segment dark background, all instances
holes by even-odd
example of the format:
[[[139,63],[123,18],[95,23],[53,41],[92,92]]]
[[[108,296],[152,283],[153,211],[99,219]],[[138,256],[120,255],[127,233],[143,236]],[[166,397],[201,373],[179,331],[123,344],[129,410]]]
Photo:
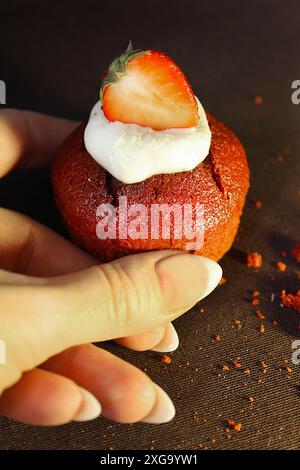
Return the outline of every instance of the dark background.
[[[291,104],[291,82],[300,78],[300,5],[298,1],[261,0],[248,2],[234,1],[123,1],[103,2],[3,1],[0,7],[0,78],[7,83],[7,104],[11,107],[27,108],[57,115],[80,119],[87,116],[98,95],[101,72],[114,57],[124,50],[131,38],[135,47],[157,49],[167,52],[184,70],[195,92],[208,110],[227,122],[238,134],[247,151],[251,170],[251,186],[238,237],[233,248],[221,262],[227,282],[200,304],[205,313],[199,313],[200,306],[175,322],[182,343],[173,356],[171,365],[161,364],[159,354],[130,352],[112,344],[107,347],[147,371],[172,397],[178,411],[173,423],[157,426],[139,424],[132,426],[111,423],[103,418],[84,424],[75,423],[56,428],[32,427],[1,419],[0,449],[137,449],[199,449],[300,449],[300,420],[299,367],[291,365],[291,340],[300,336],[300,314],[280,306],[279,294],[281,287],[293,292],[299,285],[296,262],[287,258],[287,273],[278,273],[276,266],[283,250],[290,250],[299,239],[300,191],[299,153],[300,145],[300,106]],[[47,170],[10,175],[0,182],[0,205],[22,211],[59,230],[61,225],[52,201]],[[266,314],[265,335],[259,332],[260,322],[250,301],[252,288],[262,291],[262,310]],[[246,267],[245,258],[249,251],[260,251],[264,257],[264,267],[257,272]],[[225,430],[228,417],[242,423],[242,430],[228,439]],[[258,107],[254,102],[254,95],[261,95],[264,103]],[[233,368],[230,362],[238,360],[243,366],[239,369]],[[268,364],[267,374],[262,373],[261,360]],[[226,362],[231,370],[225,374],[220,367]],[[263,201],[262,209],[255,209],[255,200]],[[223,338],[219,344],[213,340],[218,333]],[[236,319],[241,321],[241,329],[235,326]],[[252,371],[249,377],[243,371],[248,368]],[[252,406],[249,401],[249,396],[256,398]],[[283,156],[283,163],[278,161],[278,154]],[[287,366],[293,368],[290,375],[286,370]],[[279,326],[271,325],[275,318]]]

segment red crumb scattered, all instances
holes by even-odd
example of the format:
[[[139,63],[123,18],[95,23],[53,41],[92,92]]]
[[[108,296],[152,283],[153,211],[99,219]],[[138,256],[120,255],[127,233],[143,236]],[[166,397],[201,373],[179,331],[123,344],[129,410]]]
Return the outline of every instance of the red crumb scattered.
[[[249,399],[250,403],[253,403],[255,400],[253,396],[250,396]]]
[[[277,263],[277,267],[278,271],[283,272],[285,272],[287,267],[286,264],[280,261],[278,262]]]
[[[261,96],[257,95],[254,97],[254,101],[255,105],[258,105],[259,106],[263,104],[263,98]]]
[[[284,159],[283,155],[279,154],[276,156],[276,159],[278,163],[281,163],[285,160]]]
[[[272,323],[273,327],[279,326],[278,325],[278,321],[275,320],[274,319]]]
[[[266,318],[264,314],[259,310],[255,310],[257,311],[255,312],[258,317],[260,320],[264,320]]]
[[[220,335],[216,335],[215,337],[215,341],[218,342],[222,341],[221,340],[221,336]]]
[[[247,263],[248,267],[259,268],[263,267],[262,266],[262,255],[257,252],[252,252],[254,253],[249,253],[247,256]]]
[[[241,328],[241,321],[237,319],[236,320],[235,318],[234,323],[237,328]]]
[[[286,370],[288,374],[291,374],[292,373],[292,369],[289,367],[287,367]]]
[[[287,251],[282,251],[281,256],[284,258],[288,257],[287,256]]]
[[[287,294],[285,290],[282,290],[281,295],[281,300],[283,305],[289,307],[296,309],[300,314],[300,291],[299,289],[295,295],[294,295],[290,293]]]
[[[169,356],[165,355],[163,357],[162,355],[161,361],[162,363],[169,364],[173,361],[172,360]]]
[[[236,421],[232,419],[228,419],[227,422],[229,427],[230,426],[230,428],[228,428],[226,428],[226,432],[229,433],[230,433],[230,429],[231,428],[233,429],[237,432],[239,432],[240,431],[242,427],[241,423],[234,422]]]
[[[262,203],[262,202],[258,200],[259,201],[255,201],[255,206],[257,209],[261,209],[263,204]]]
[[[252,293],[252,297],[257,297],[261,295],[260,291],[256,290],[255,289]]]
[[[222,285],[226,283],[227,281],[227,279],[226,278],[222,276],[221,280],[219,281],[219,285]]]
[[[233,363],[234,367],[237,368],[241,368],[241,363],[236,361],[234,362]]]
[[[224,364],[222,367],[222,370],[225,372],[230,370],[231,369],[227,366],[229,365]]]
[[[291,253],[293,258],[299,263],[300,263],[300,242],[292,249]]]
[[[265,325],[263,324],[261,324],[259,329],[260,333],[265,333]]]
[[[242,427],[241,423],[237,423],[234,425],[234,429],[236,432],[240,432]]]
[[[260,304],[260,300],[258,298],[254,298],[252,301],[252,305],[259,305]]]

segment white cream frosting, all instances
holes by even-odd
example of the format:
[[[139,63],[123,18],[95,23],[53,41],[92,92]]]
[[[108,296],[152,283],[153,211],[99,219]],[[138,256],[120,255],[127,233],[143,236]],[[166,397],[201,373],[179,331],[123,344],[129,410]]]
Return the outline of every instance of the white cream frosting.
[[[204,109],[197,98],[199,121],[198,126],[182,129],[156,130],[134,124],[129,124],[116,121],[112,122],[107,120],[102,110],[100,100],[93,108],[84,135],[85,146],[90,155],[115,178],[126,184],[141,182],[154,175],[161,174],[168,174],[192,170],[205,159],[209,152],[211,140],[211,134]]]

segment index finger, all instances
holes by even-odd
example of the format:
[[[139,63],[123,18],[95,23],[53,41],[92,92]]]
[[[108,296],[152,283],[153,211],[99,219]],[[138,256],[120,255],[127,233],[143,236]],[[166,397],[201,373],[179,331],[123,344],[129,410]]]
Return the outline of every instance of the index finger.
[[[65,139],[74,129],[79,124],[75,121],[45,115],[37,112],[13,109],[4,109],[0,111],[0,178],[16,167],[26,168],[48,166]]]

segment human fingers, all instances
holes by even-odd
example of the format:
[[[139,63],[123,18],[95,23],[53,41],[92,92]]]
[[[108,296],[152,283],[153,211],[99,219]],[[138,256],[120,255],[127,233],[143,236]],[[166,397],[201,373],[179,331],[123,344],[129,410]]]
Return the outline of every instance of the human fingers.
[[[25,168],[47,166],[53,158],[61,145],[68,135],[74,130],[78,123],[70,120],[54,117],[31,111],[26,111],[14,109],[2,109],[0,112],[0,178],[16,167],[20,167]]]
[[[71,380],[58,374],[40,369],[34,369],[34,370],[24,373],[20,381],[12,387],[5,391],[0,398],[0,415],[8,417],[15,420],[34,425],[57,425],[66,423],[72,420],[79,421],[85,421],[93,419],[99,416],[101,412],[101,406],[99,402],[90,392],[76,384]]]
[[[156,328],[176,318],[215,288],[221,278],[221,269],[218,264],[208,259],[183,253],[175,254],[171,251],[164,252],[152,252],[129,256],[113,262],[88,268],[77,273],[51,278],[34,278],[2,272],[2,278],[6,280],[0,287],[1,302],[10,315],[1,315],[1,332],[8,347],[8,356],[11,360],[11,372],[30,370],[53,355],[75,345],[139,334]],[[3,387],[13,385],[5,382],[5,375],[1,377]],[[18,338],[14,335],[17,327]]]
[[[34,276],[57,276],[74,272],[89,267],[98,263],[96,259],[81,250],[71,243],[48,228],[26,216],[0,207],[0,265],[2,269]],[[119,339],[119,343],[128,348],[140,351],[150,349],[169,351],[176,349],[178,345],[178,337],[176,331],[169,324],[166,328],[162,325],[152,331],[130,337]]]
[[[115,356],[107,351],[92,345],[84,345],[72,348],[48,360],[42,367],[55,373],[64,375],[88,390],[102,403],[102,415],[117,422],[130,423],[140,421],[159,424],[171,420],[175,414],[174,405],[165,392],[144,373],[132,365]]]

